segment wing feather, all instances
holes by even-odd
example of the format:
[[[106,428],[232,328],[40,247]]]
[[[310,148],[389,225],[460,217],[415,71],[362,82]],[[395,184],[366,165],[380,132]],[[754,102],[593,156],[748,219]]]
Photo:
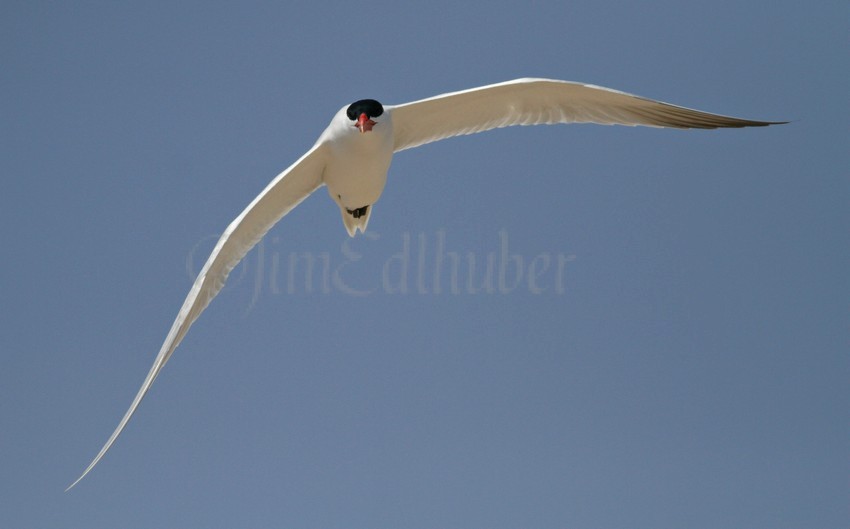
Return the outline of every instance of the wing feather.
[[[193,323],[223,287],[230,272],[273,225],[306,198],[321,185],[326,153],[324,144],[318,142],[314,147],[288,168],[276,177],[225,230],[192,286],[147,376],[125,415],[100,451],[78,479],[65,490],[70,489],[86,476],[109,450],[123,430],[166,363]]]
[[[567,123],[589,123],[682,128],[713,128],[761,126],[783,123],[750,120],[709,113],[669,104],[602,87],[566,81],[526,78],[441,95],[409,103],[387,107],[392,114],[396,152],[446,138],[510,126]]]

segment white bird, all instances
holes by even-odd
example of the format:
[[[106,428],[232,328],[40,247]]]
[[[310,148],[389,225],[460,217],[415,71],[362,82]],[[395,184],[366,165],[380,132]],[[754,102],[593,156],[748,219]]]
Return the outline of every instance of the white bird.
[[[441,95],[401,105],[384,105],[372,99],[359,100],[339,110],[311,149],[272,181],[225,230],[191,288],[147,376],[125,415],[100,451],[78,479],[69,486],[68,491],[88,474],[115,442],[166,363],[193,323],[222,288],[230,272],[274,224],[322,185],[326,186],[331,197],[339,207],[345,228],[350,236],[366,230],[369,219],[386,183],[387,173],[394,153],[438,140],[509,126],[569,123],[588,123],[681,128],[735,128],[786,123],[745,120],[689,109],[598,86],[558,80],[526,78]]]

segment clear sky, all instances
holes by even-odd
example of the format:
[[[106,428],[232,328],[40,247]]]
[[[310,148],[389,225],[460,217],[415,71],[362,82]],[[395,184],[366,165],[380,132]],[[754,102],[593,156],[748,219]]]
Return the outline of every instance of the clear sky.
[[[0,11],[0,232],[4,246],[0,285],[0,527],[7,528],[695,528],[847,528],[850,448],[848,339],[850,59],[847,54],[848,4],[777,2],[446,2],[369,4],[305,2],[3,2]],[[117,444],[91,474],[68,494],[62,491],[86,466],[128,408],[215,237],[273,177],[310,147],[339,107],[364,97],[392,104],[524,76],[584,81],[717,113],[794,123],[766,129],[689,131],[583,125],[507,129],[433,144],[397,155],[365,237],[349,240],[335,204],[320,190],[274,228],[190,331]]]

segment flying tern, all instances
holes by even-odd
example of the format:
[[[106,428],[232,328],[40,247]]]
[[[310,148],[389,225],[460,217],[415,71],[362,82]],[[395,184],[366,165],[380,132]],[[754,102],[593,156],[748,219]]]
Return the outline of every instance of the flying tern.
[[[332,200],[338,205],[345,228],[350,236],[366,230],[370,217],[386,183],[389,166],[395,153],[435,141],[509,126],[569,123],[588,123],[696,129],[756,127],[786,123],[748,120],[690,109],[599,86],[558,80],[525,78],[445,94],[404,104],[384,105],[374,99],[361,99],[341,108],[313,146],[294,163],[277,176],[226,228],[192,286],[140,389],[117,427],[80,477],[65,490],[72,488],[90,472],[115,442],[166,363],[193,323],[222,288],[230,272],[274,224],[320,187],[325,185]]]

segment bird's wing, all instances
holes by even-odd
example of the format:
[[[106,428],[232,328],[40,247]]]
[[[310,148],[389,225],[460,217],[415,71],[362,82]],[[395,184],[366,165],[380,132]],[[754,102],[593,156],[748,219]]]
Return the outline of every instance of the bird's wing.
[[[125,415],[100,451],[78,479],[65,490],[70,489],[86,476],[108,451],[127,424],[158,375],[192,324],[222,288],[230,272],[274,224],[322,185],[322,176],[327,154],[325,144],[317,143],[312,149],[274,179],[226,229],[200,272],[184,302],[147,376]]]
[[[749,120],[713,114],[669,104],[598,86],[565,81],[525,78],[441,95],[405,104],[389,106],[393,122],[395,152],[453,136],[470,134],[507,126],[567,123],[590,123],[682,128],[706,128],[762,126],[782,123]]]

